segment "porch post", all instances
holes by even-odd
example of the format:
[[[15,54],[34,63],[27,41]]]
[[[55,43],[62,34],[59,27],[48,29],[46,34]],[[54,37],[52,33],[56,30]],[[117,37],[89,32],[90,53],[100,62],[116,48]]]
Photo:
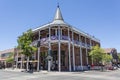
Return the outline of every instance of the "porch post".
[[[73,29],[72,32],[72,44],[73,42],[72,46],[73,58],[73,69],[75,72],[75,59],[74,46],[74,38]]]
[[[86,52],[86,62],[88,66],[88,54],[87,45],[87,41],[85,36],[85,40]]]
[[[39,71],[40,70],[40,46],[38,47],[38,56],[37,57],[38,58],[38,63],[37,63],[37,71]],[[40,29],[38,35],[39,35],[39,39],[38,39],[40,41]],[[41,45],[39,44],[39,45]]]
[[[62,41],[62,28],[61,31],[60,35],[61,34],[60,40],[61,39]]]
[[[18,68],[18,49],[16,47],[16,54],[17,52],[16,61],[16,68]]]
[[[92,44],[91,41],[91,37],[90,39],[90,50],[91,48]]]
[[[51,26],[49,26],[49,39],[48,44],[49,48],[48,52],[48,56],[51,56]],[[51,71],[51,60],[48,60],[48,71]]]
[[[29,55],[27,58],[27,69],[25,70],[29,71]]]
[[[57,34],[57,29],[55,29],[55,36],[59,36]]]
[[[22,61],[23,59],[21,54],[21,70],[23,65]]]
[[[69,60],[69,70],[71,73],[71,54],[70,45],[71,43],[70,38],[69,27],[68,30],[68,36],[69,40],[68,44],[68,48]]]
[[[82,45],[80,44],[80,62],[81,66],[81,70],[83,70],[83,65],[82,52],[82,47],[81,49]],[[82,42],[80,33],[79,35],[79,39],[80,43],[81,43]]]
[[[4,61],[5,69],[7,67],[7,63],[8,62]]]
[[[59,64],[58,63],[59,73],[61,70],[61,44],[60,40],[61,36],[60,31],[60,26],[59,24],[58,29],[59,38],[58,47],[58,54],[59,58],[58,62]]]
[[[90,49],[92,49],[91,37],[90,40]],[[93,63],[93,57],[92,59],[92,65]]]

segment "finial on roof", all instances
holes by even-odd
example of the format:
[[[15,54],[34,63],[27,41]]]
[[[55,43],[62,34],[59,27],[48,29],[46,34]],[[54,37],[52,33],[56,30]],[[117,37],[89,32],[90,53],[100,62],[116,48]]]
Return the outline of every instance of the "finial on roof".
[[[60,10],[59,4],[58,2],[57,9],[55,15],[54,20],[60,20],[64,21]]]
[[[57,6],[59,9],[59,3],[58,1]]]

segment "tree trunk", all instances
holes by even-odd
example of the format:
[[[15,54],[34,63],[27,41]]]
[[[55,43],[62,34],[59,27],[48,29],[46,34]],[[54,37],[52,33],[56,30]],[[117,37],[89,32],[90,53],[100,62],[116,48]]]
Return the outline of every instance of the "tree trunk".
[[[29,55],[27,58],[26,70],[29,71]]]

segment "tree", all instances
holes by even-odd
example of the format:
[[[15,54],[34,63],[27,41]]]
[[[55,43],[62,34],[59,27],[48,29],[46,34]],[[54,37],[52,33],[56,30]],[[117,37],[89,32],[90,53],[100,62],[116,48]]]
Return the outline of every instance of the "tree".
[[[120,53],[118,53],[118,59],[120,63]]]
[[[95,46],[93,46],[91,51],[89,52],[89,56],[91,56],[92,60],[96,62],[102,62],[103,57],[104,53],[104,50],[97,45]]]
[[[110,63],[111,59],[112,61],[112,56],[106,53],[103,55],[102,62],[105,64]]]
[[[31,57],[31,55],[38,49],[34,46],[31,46],[33,39],[33,33],[31,29],[30,29],[28,30],[26,31],[28,32],[24,32],[21,36],[19,36],[17,41],[18,43],[18,48],[20,49],[20,53],[26,56],[27,58],[27,70],[28,72],[28,67],[29,57]]]
[[[103,72],[103,65],[106,65],[108,62],[109,64],[112,59],[112,56],[104,52],[104,50],[97,45],[95,46],[93,46],[92,49],[89,54],[91,56],[92,60],[100,64],[101,65],[101,69]]]

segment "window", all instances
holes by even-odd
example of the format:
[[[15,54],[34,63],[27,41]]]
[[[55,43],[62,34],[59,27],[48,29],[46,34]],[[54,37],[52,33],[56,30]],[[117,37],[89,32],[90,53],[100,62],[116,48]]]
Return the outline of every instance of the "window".
[[[9,55],[12,53],[4,53],[0,55],[2,56],[0,57],[4,58],[9,57]]]

